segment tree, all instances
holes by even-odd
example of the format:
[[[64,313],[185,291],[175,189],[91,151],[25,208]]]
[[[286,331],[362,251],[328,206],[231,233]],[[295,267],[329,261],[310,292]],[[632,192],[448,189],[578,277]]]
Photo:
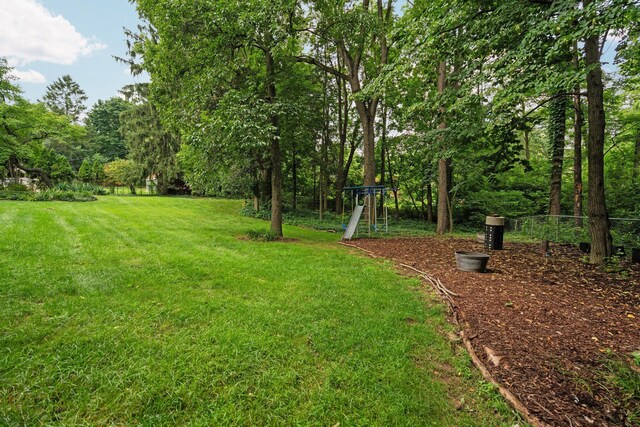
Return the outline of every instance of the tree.
[[[79,181],[86,182],[93,182],[94,178],[93,170],[91,163],[85,159],[84,159],[81,166],[78,171],[77,177]]]
[[[382,71],[384,66],[388,64],[390,45],[388,35],[394,21],[392,0],[378,0],[373,4],[368,0],[352,2],[342,0],[334,3],[319,1],[309,2],[308,13],[310,23],[309,34],[320,40],[329,40],[336,50],[337,55],[344,65],[344,69],[327,63],[324,59],[307,55],[298,55],[296,59],[313,65],[347,82],[351,91],[363,132],[363,144],[364,186],[376,185],[375,138],[375,122],[380,95],[371,84]]]
[[[118,158],[125,158],[128,153],[128,148],[121,131],[120,115],[132,107],[131,103],[117,97],[113,97],[105,101],[99,100],[91,109],[88,114],[85,122],[92,151],[101,155],[108,161]]]
[[[12,84],[10,76],[11,70],[4,59],[0,59],[0,162],[10,174],[15,168],[37,177],[44,186],[51,187],[55,180],[64,179],[72,175],[72,170],[66,159],[62,159],[52,151],[44,147],[44,142],[69,139],[79,139],[84,133],[84,129],[79,126],[70,124],[68,118],[59,115],[48,111],[43,104],[33,104],[20,97],[20,90]]]
[[[282,236],[282,190],[281,113],[283,106],[278,95],[278,84],[285,59],[291,56],[290,51],[300,49],[290,38],[289,31],[296,17],[297,2],[291,0],[235,2],[218,2],[214,5],[208,2],[178,3],[167,1],[137,0],[137,8],[140,15],[150,23],[146,35],[136,38],[132,50],[143,57],[143,65],[152,77],[152,98],[160,105],[166,120],[192,143],[204,135],[212,136],[213,149],[224,146],[234,152],[236,157],[247,155],[248,150],[268,149],[271,178],[271,231],[278,236]],[[229,105],[236,115],[231,117],[219,107],[223,104]],[[223,123],[218,120],[223,116],[229,119]],[[240,101],[241,105],[231,105],[230,102]]]
[[[142,166],[130,160],[121,159],[117,159],[108,163],[104,167],[107,185],[128,186],[132,194],[136,194],[135,186],[141,183],[143,175],[143,170]]]
[[[548,215],[561,215],[561,198],[562,176],[565,142],[567,98],[564,96],[559,96],[552,100],[550,104],[548,133],[550,152],[551,150],[551,170],[549,206]]]
[[[75,81],[69,75],[65,75],[55,81],[47,87],[45,94],[41,100],[52,112],[66,116],[70,118],[72,122],[77,123],[80,121],[82,113],[87,109],[84,104],[88,99],[85,93]]]
[[[147,176],[152,175],[157,179],[157,188],[158,194],[166,194],[171,181],[177,178],[180,170],[178,164],[176,155],[180,147],[180,140],[162,125],[157,109],[149,100],[148,93],[149,89],[147,84],[124,87],[123,92],[128,100],[138,100],[120,114],[121,132],[124,141],[127,145],[130,159],[143,166]]]

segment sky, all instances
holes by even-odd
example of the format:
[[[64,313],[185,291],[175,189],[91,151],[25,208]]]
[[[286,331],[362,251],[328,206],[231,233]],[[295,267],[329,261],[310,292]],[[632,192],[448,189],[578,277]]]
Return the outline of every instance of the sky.
[[[126,0],[0,0],[0,56],[7,58],[10,66],[14,68],[14,74],[27,99],[35,102],[44,95],[47,85],[68,73],[88,95],[87,107],[91,107],[95,102],[117,96],[118,92],[124,85],[148,79],[144,77],[135,78],[130,75],[126,66],[115,61],[112,56],[126,56],[126,47],[123,27],[135,29],[139,22],[135,8]]]

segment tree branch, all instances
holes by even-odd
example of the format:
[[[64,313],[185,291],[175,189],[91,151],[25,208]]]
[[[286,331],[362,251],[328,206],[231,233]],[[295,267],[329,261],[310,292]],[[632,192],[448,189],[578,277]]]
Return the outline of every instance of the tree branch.
[[[587,96],[587,94],[586,93],[574,92],[570,92],[566,93],[559,93],[552,96],[545,100],[529,111],[524,114],[523,114],[522,118],[524,118],[528,116],[549,102],[555,99],[560,97],[571,96],[579,95],[583,96]]]
[[[332,67],[325,64],[321,62],[314,58],[307,56],[296,56],[295,59],[298,62],[302,62],[310,64],[316,66],[324,71],[342,79],[347,80],[349,79],[349,76]]]

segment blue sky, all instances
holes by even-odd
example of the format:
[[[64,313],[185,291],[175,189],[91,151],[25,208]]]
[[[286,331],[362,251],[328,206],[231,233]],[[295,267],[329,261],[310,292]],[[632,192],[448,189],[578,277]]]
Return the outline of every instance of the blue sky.
[[[117,91],[125,85],[138,81],[129,74],[125,66],[116,62],[112,56],[125,56],[126,48],[123,27],[135,29],[139,21],[134,7],[126,0],[0,0],[0,55],[8,58],[10,66],[14,67],[18,85],[23,89],[26,98],[35,101],[43,95],[48,84],[64,74],[69,74],[88,95],[88,108],[100,99],[107,99],[117,95]]]

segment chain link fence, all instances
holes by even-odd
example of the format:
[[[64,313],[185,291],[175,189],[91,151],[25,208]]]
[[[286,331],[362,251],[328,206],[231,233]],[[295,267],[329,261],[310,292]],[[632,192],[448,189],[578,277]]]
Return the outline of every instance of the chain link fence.
[[[587,216],[580,217],[564,215],[536,215],[508,221],[508,231],[538,240],[547,240],[559,243],[577,244],[581,242],[590,243],[589,226],[589,221]],[[640,247],[640,219],[628,218],[610,218],[613,244],[628,247]]]

